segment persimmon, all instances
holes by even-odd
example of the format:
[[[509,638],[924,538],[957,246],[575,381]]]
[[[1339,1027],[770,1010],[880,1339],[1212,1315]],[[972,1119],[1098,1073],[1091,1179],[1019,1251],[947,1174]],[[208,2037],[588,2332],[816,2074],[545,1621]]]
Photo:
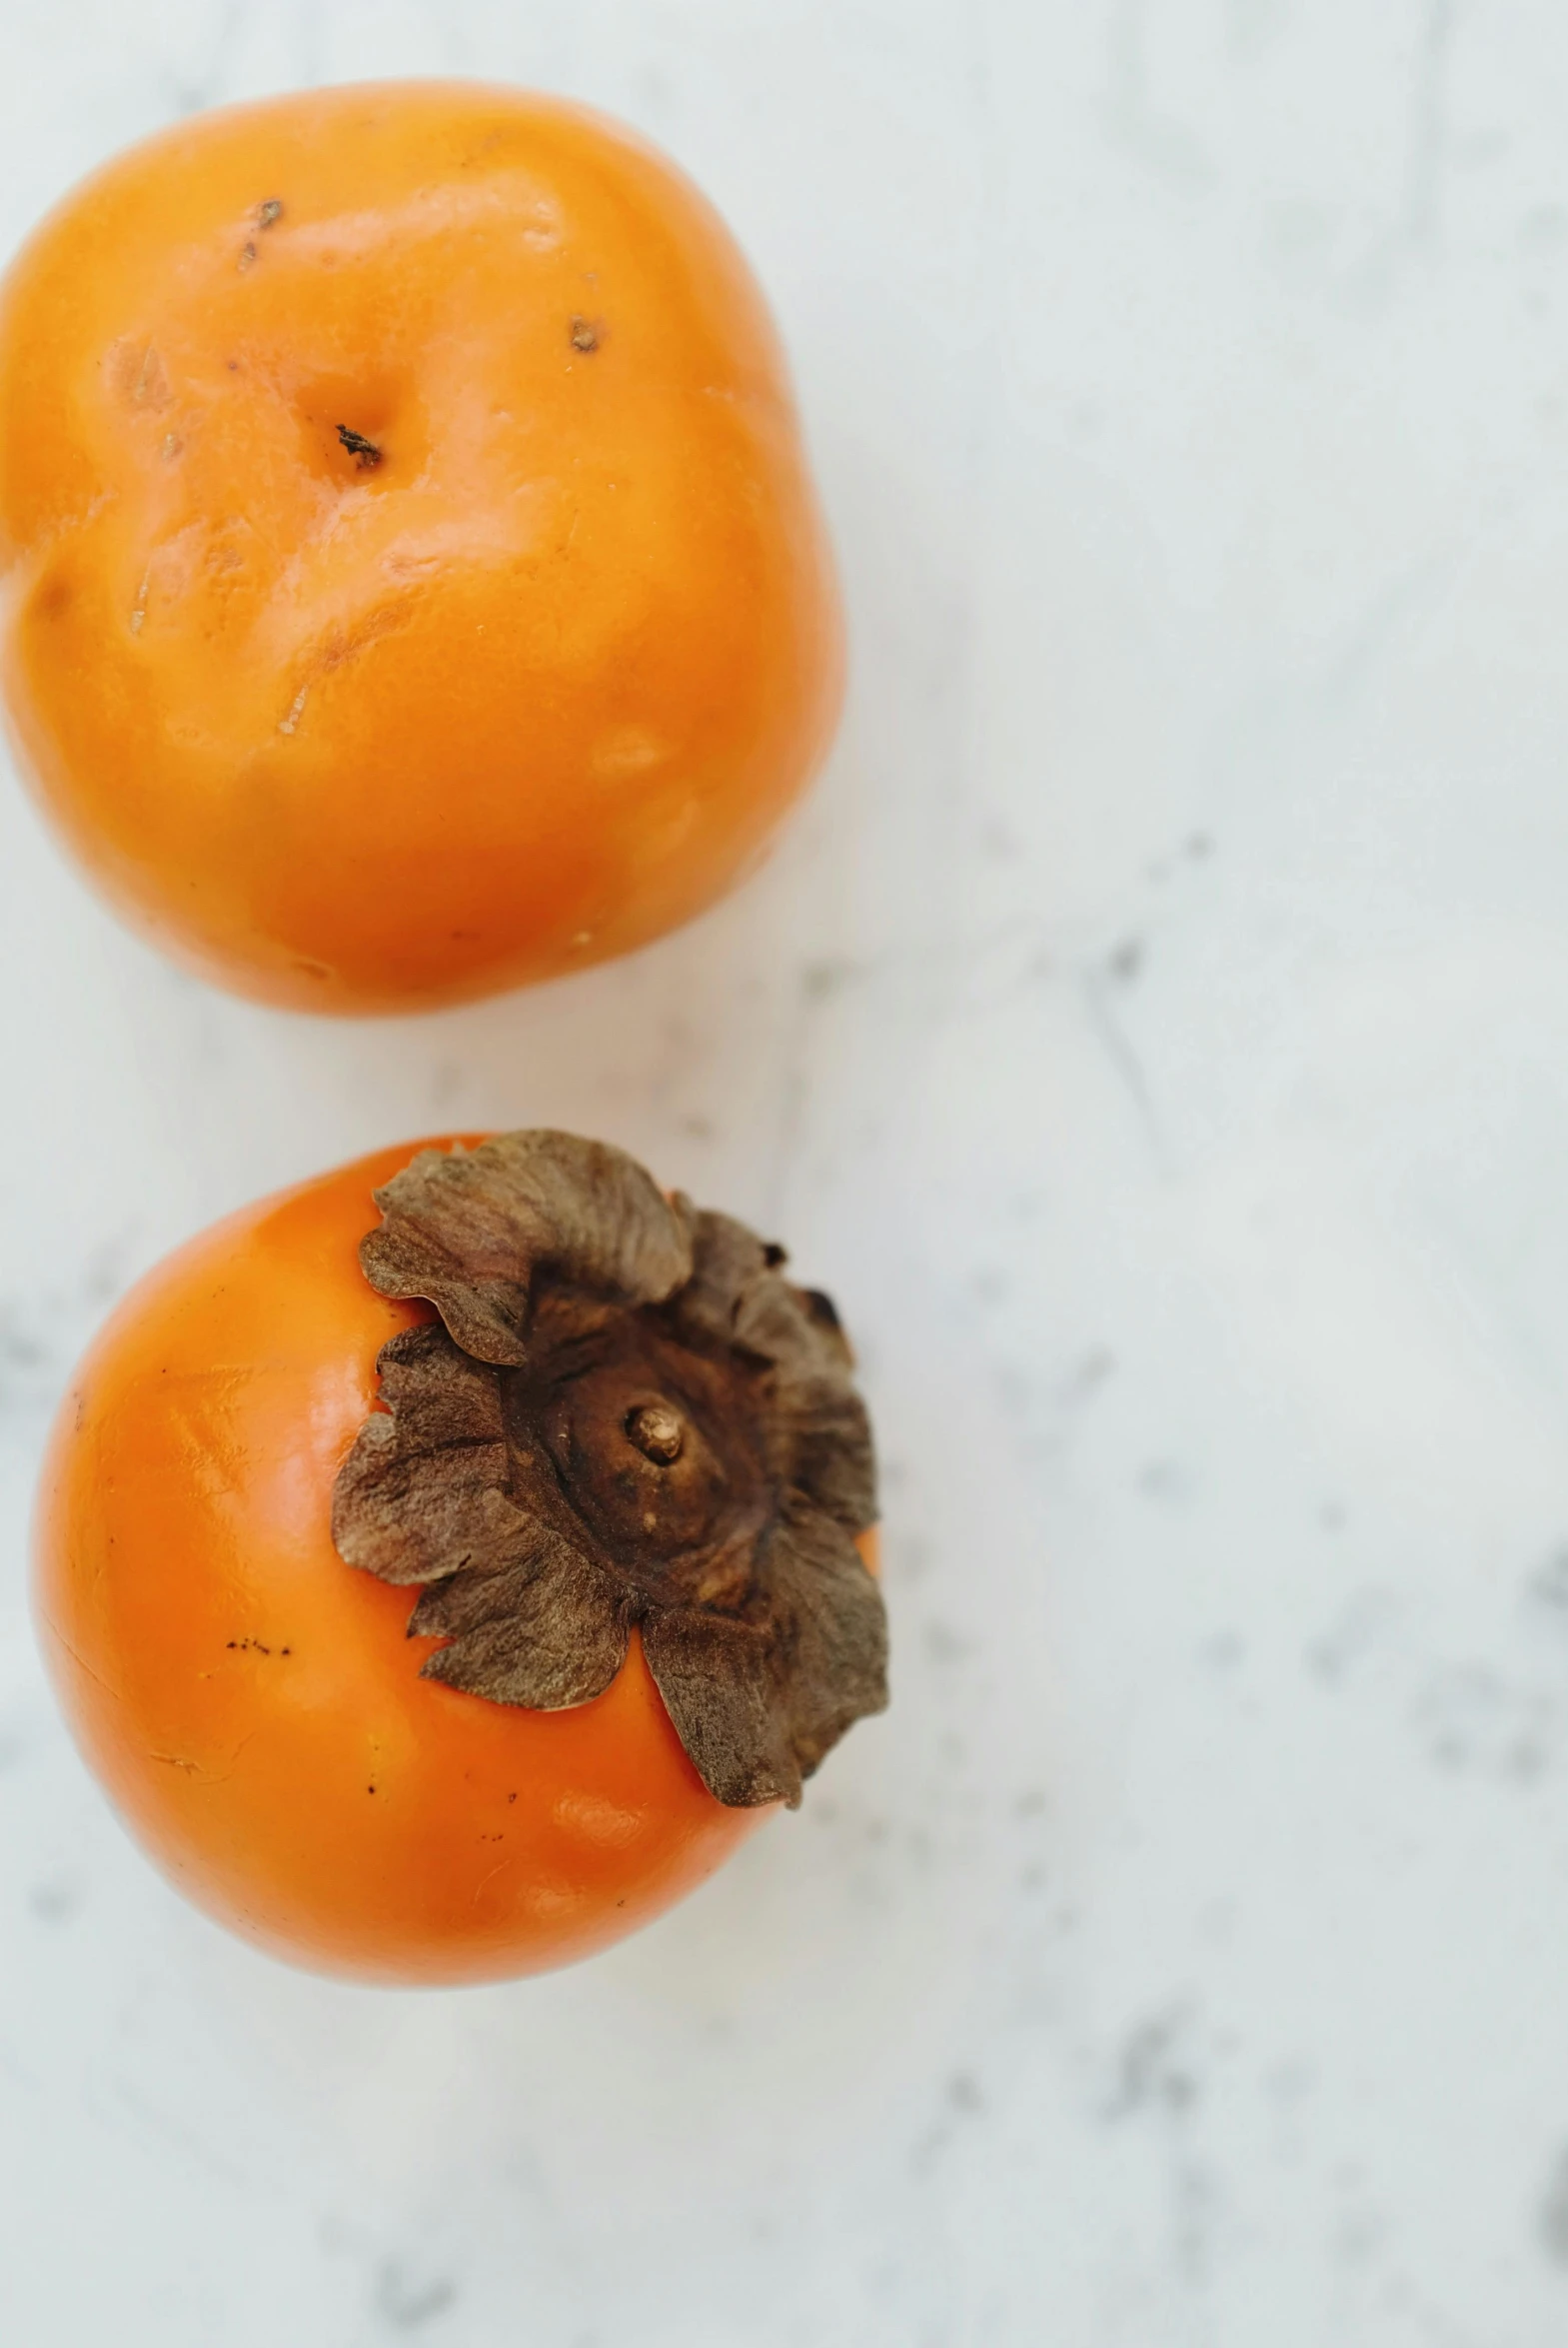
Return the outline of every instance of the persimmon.
[[[125,1820],[173,1881],[215,1917],[284,1958],[351,1977],[455,1983],[527,1973],[587,1954],[649,1919],[705,1877],[810,1773],[851,1721],[885,1702],[883,1605],[864,1559],[875,1502],[869,1430],[831,1305],[784,1276],[782,1249],[658,1186],[622,1152],[557,1134],[532,1133],[387,1150],[234,1214],[166,1259],[123,1301],[75,1376],[47,1450],[36,1528],[36,1607],[44,1650],[74,1734]]]
[[[478,83],[400,83],[313,91],[198,115],[119,156],[64,200],[23,249],[0,293],[0,560],[4,697],[22,770],[88,875],[145,937],[213,982],[277,1005],[342,1014],[424,1008],[545,979],[637,947],[697,914],[753,864],[822,757],[838,711],[842,645],[832,569],[777,335],[750,269],[714,209],[670,163],[630,133],[578,107]]]

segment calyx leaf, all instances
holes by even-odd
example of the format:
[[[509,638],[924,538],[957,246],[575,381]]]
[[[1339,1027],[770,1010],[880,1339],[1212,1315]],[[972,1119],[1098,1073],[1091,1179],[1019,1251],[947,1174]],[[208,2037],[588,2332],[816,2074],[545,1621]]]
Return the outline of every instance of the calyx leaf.
[[[431,1301],[441,1319],[401,1331],[379,1355],[383,1407],[365,1421],[336,1481],[332,1532],[344,1559],[395,1584],[421,1586],[408,1630],[443,1638],[423,1672],[487,1699],[550,1710],[591,1700],[617,1675],[634,1624],[678,1735],[708,1788],[726,1804],[798,1803],[802,1781],[856,1718],[886,1706],[886,1628],[881,1596],[854,1543],[876,1516],[873,1449],[846,1342],[828,1299],[784,1278],[784,1254],[732,1218],[668,1198],[624,1152],[556,1132],[521,1132],[453,1152],[423,1151],[375,1196],[385,1219],[360,1248],[365,1273],[383,1294]]]

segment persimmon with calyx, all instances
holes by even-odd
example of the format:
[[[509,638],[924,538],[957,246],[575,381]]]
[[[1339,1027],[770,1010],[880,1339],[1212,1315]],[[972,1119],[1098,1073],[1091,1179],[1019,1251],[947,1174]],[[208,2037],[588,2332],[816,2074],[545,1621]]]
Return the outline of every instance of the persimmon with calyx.
[[[631,134],[577,107],[481,84],[405,83],[312,91],[190,118],[121,156],[67,198],[24,248],[0,293],[0,564],[4,696],[21,767],[87,873],[147,938],[213,982],[279,1005],[341,1014],[423,1008],[545,979],[637,947],[701,911],[753,863],[821,758],[837,712],[842,648],[833,576],[777,337],[751,273],[718,215],[673,166]]]
[[[392,1982],[467,1982],[535,1971],[591,1952],[652,1917],[711,1872],[771,1809],[787,1802],[853,1720],[885,1703],[885,1617],[866,1555],[875,1508],[870,1432],[832,1306],[785,1278],[783,1253],[734,1220],[666,1194],[620,1150],[537,1131],[384,1152],[231,1216],[157,1267],[117,1310],[73,1381],[47,1451],[37,1519],[35,1600],[44,1650],[76,1738],[134,1833],[199,1906],[274,1953],[323,1970]]]

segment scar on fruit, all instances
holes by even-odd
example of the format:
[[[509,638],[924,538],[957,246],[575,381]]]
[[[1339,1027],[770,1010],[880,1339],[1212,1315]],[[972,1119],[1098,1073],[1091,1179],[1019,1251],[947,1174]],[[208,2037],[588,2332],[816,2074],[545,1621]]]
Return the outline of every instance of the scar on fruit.
[[[256,207],[253,217],[256,228],[263,232],[271,229],[285,211],[282,201],[276,198],[268,198]],[[242,248],[237,266],[243,273],[253,267],[258,257],[257,247],[253,241],[247,240]]]
[[[872,1438],[844,1334],[827,1299],[784,1276],[784,1254],[736,1220],[665,1192],[620,1150],[549,1130],[502,1135],[473,1149],[425,1150],[375,1195],[383,1221],[360,1245],[361,1267],[380,1294],[431,1303],[440,1317],[402,1330],[379,1353],[380,1405],[364,1422],[334,1486],[333,1537],[343,1559],[393,1584],[420,1588],[407,1632],[444,1641],[421,1664],[422,1675],[495,1702],[551,1711],[592,1701],[621,1671],[634,1626],[676,1732],[707,1788],[725,1804],[799,1803],[802,1782],[855,1720],[886,1706],[886,1613],[856,1542],[877,1516]]]
[[[356,458],[358,468],[362,470],[374,469],[382,462],[383,452],[380,446],[346,425],[340,424],[336,428],[338,436],[345,450]]]
[[[582,316],[574,316],[571,321],[569,337],[572,349],[585,354],[598,350],[602,337],[602,330],[593,322]]]

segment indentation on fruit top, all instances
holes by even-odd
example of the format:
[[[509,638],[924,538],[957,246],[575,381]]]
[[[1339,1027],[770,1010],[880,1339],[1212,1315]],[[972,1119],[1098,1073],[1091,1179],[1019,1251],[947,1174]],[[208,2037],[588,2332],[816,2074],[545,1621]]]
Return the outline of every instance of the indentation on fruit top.
[[[294,394],[292,403],[301,426],[301,454],[308,472],[341,492],[409,485],[423,469],[428,447],[428,426],[421,403],[403,396],[396,384],[373,376],[357,379],[334,375],[315,378]]]

